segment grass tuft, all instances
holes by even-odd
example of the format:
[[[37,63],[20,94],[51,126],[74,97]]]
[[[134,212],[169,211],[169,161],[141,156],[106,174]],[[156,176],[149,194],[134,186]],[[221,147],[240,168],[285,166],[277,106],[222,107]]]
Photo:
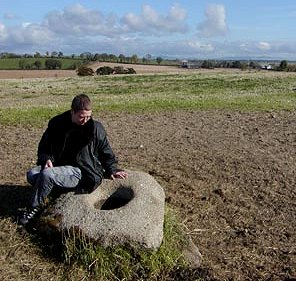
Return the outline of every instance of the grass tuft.
[[[163,242],[158,250],[147,250],[136,247],[128,247],[120,246],[104,248],[88,240],[84,237],[72,231],[65,236],[64,243],[65,250],[64,255],[65,263],[71,266],[80,267],[85,271],[85,275],[96,280],[165,280],[166,277],[173,274],[173,272],[180,268],[186,268],[190,271],[189,267],[182,253],[182,249],[187,242],[185,233],[179,221],[175,212],[171,208],[166,208],[165,217]]]

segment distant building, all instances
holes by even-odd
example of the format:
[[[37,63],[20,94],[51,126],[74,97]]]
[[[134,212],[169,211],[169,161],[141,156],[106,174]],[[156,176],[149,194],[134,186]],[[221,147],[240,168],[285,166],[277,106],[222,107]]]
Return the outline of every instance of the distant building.
[[[190,62],[187,60],[182,60],[181,65],[180,67],[185,68],[192,69],[196,68],[200,68],[200,64],[199,64],[196,62]]]
[[[270,64],[266,64],[268,65],[263,65],[262,64],[261,69],[268,70],[273,70],[273,66]]]

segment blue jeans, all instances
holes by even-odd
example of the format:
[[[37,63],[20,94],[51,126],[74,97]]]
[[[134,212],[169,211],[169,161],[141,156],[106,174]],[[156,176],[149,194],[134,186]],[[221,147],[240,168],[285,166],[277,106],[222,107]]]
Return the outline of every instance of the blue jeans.
[[[45,200],[52,190],[55,187],[72,190],[77,186],[82,177],[80,169],[76,167],[70,166],[58,166],[50,168],[46,168],[42,170],[40,166],[36,166],[27,172],[27,179],[30,184],[35,188],[31,201],[31,207],[36,207],[43,204]]]

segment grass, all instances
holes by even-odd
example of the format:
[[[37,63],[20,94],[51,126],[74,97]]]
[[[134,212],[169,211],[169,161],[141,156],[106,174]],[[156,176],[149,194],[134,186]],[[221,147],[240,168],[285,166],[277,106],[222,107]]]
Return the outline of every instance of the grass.
[[[119,112],[140,112],[167,111],[183,109],[194,110],[225,109],[251,111],[294,110],[296,106],[296,77],[294,73],[266,72],[212,72],[204,73],[150,75],[103,76],[52,79],[0,80],[0,123],[13,125],[18,124],[41,125],[50,117],[68,108],[73,96],[82,92],[88,93],[93,101],[93,108],[95,112],[104,111]]]
[[[3,280],[33,280],[47,280],[48,276],[55,276],[49,280],[93,280],[104,281],[123,280],[127,281],[132,280],[178,280],[179,275],[185,275],[191,278],[185,280],[204,280],[206,272],[200,269],[191,269],[182,254],[182,249],[188,242],[183,226],[177,213],[172,208],[167,206],[165,211],[164,230],[163,242],[158,250],[147,250],[134,247],[133,248],[120,246],[115,247],[103,248],[96,244],[87,240],[80,235],[74,232],[69,232],[70,235],[65,235],[63,240],[56,240],[57,237],[42,237],[33,230],[29,232],[25,231],[7,218],[1,218],[0,223],[1,230],[0,237],[2,242],[0,246],[0,256],[3,262],[0,268],[0,273]],[[12,269],[10,264],[15,262],[18,259],[16,266]]]
[[[188,239],[176,213],[171,208],[167,207],[165,212],[164,235],[163,242],[158,250],[147,250],[136,247],[127,247],[121,246],[104,248],[88,240],[80,234],[70,230],[64,237],[64,250],[63,254],[64,258],[64,262],[68,269],[75,268],[79,268],[80,273],[84,276],[88,276],[89,280],[109,281],[114,280],[166,280],[166,277],[173,274],[181,269],[191,275],[194,280],[202,280],[199,276],[199,272],[190,268],[182,253],[182,249],[188,243]]]
[[[35,63],[33,62],[40,61],[41,63],[41,69],[45,69],[45,61],[52,58],[48,58],[42,57],[44,58],[1,58],[0,61],[0,70],[19,70],[20,68],[20,61],[22,61],[26,64],[31,65]],[[82,63],[83,61],[82,59],[64,58],[54,58],[53,59],[61,61],[62,65],[62,69],[68,69],[72,66],[78,63]]]

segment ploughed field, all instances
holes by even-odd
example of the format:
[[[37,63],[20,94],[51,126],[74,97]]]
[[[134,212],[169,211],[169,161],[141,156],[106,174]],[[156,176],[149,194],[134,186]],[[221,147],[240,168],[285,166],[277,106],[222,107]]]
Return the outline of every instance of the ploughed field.
[[[119,159],[120,167],[146,171],[155,177],[165,190],[167,203],[179,211],[194,241],[203,255],[202,267],[210,272],[212,277],[218,280],[292,280],[296,275],[296,207],[295,199],[296,173],[296,113],[287,111],[263,113],[244,113],[232,111],[178,111],[170,113],[141,114],[133,113],[112,113],[94,117],[101,120],[107,129],[110,141]],[[37,145],[44,128],[26,128],[19,126],[1,126],[0,151],[1,166],[0,173],[0,199],[1,221],[0,237],[2,245],[0,254],[1,260],[0,272],[5,280],[29,280],[25,277],[55,280],[61,270],[59,263],[44,254],[35,243],[29,240],[27,234],[15,225],[14,220],[17,209],[24,206],[30,190],[25,181],[25,171],[34,164]]]

